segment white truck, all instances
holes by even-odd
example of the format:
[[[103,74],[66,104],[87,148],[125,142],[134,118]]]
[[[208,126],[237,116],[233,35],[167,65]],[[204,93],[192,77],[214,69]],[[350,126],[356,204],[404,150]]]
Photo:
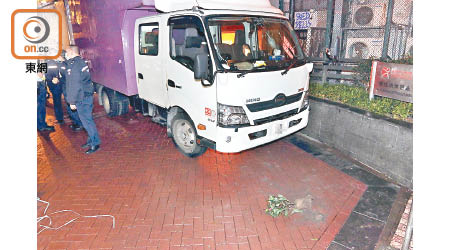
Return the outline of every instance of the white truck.
[[[82,50],[82,55],[89,61],[93,81],[96,85],[100,101],[109,115],[117,115],[128,112],[128,104],[166,126],[167,132],[179,150],[186,156],[195,157],[204,153],[207,147],[226,153],[238,152],[265,144],[294,133],[307,126],[309,113],[308,95],[309,75],[313,66],[306,61],[296,35],[288,20],[279,9],[272,7],[268,0],[241,1],[237,0],[137,0],[129,1],[109,0],[102,5],[99,1],[80,0],[79,5],[71,5],[73,29],[76,43]],[[112,6],[117,6],[117,12],[104,11]],[[78,10],[82,18],[74,17]]]

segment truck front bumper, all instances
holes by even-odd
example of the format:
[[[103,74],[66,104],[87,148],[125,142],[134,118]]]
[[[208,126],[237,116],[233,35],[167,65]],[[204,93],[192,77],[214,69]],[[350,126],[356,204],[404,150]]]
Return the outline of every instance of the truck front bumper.
[[[303,111],[293,116],[282,120],[278,120],[256,126],[252,126],[237,128],[239,129],[218,127],[217,131],[216,150],[225,153],[234,153],[239,152],[265,144],[276,140],[296,132],[307,126],[310,111],[309,107]]]

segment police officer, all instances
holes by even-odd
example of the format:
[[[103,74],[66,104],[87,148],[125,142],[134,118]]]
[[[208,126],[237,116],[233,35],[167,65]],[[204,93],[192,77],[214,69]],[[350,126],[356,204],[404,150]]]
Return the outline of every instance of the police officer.
[[[61,99],[62,93],[62,87],[61,83],[56,79],[60,78],[60,73],[63,59],[61,56],[56,60],[51,60],[47,61],[47,72],[45,75],[46,83],[50,90],[52,94],[54,110],[56,119],[58,124],[63,124],[64,122],[62,103]]]
[[[72,123],[69,127],[74,131],[81,131],[82,127],[80,119],[77,112],[70,109],[70,106],[67,101],[67,97],[65,79],[66,68],[65,57],[65,51],[63,50],[60,57],[55,61],[49,61],[48,68],[48,72],[46,75],[47,81],[52,83],[48,85],[58,89],[55,91],[59,99],[59,103],[58,107],[62,109],[61,98],[61,93],[63,94],[66,101],[66,106],[67,112]],[[56,94],[52,92],[53,97],[54,99]],[[55,106],[55,114],[57,112]],[[55,98],[53,103],[55,104]]]
[[[42,73],[37,73],[37,130],[41,132],[48,131],[52,132],[55,131],[54,127],[47,124],[45,119],[46,117],[46,93],[47,95],[46,86],[45,75]]]
[[[82,145],[83,148],[88,148],[88,150],[84,153],[89,154],[96,152],[99,148],[101,143],[95,123],[92,115],[94,87],[92,83],[88,66],[84,60],[79,56],[79,48],[76,46],[70,46],[66,52],[67,61],[65,77],[67,97],[66,101],[70,104],[70,108],[77,111],[83,127],[88,132],[88,138],[86,144]]]

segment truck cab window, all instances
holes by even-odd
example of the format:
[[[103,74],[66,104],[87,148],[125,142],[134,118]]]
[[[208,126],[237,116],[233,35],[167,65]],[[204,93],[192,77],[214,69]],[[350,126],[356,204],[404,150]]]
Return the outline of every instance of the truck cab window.
[[[143,24],[139,26],[139,54],[142,55],[157,56],[158,54],[159,29],[158,24]]]
[[[284,69],[288,68],[294,60],[302,60],[305,58],[298,41],[297,36],[287,20],[268,17],[224,16],[215,16],[206,19],[206,23],[214,44],[216,55],[224,68],[237,71],[255,70],[264,71]]]
[[[183,17],[174,17],[169,20],[170,30],[170,36],[171,46],[170,50],[171,58],[175,60],[185,66],[191,70],[193,70],[194,62],[196,55],[204,53],[208,54],[208,47],[206,42],[205,33],[202,24],[201,20],[197,17],[193,16],[185,16]]]

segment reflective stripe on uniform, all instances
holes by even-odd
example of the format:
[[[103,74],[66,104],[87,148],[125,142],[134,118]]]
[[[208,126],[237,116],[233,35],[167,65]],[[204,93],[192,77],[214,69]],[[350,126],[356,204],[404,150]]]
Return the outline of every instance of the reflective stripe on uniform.
[[[48,66],[49,69],[57,68],[56,64],[55,66]]]
[[[82,71],[84,71],[88,69],[88,66],[84,66],[86,67],[83,67]]]

